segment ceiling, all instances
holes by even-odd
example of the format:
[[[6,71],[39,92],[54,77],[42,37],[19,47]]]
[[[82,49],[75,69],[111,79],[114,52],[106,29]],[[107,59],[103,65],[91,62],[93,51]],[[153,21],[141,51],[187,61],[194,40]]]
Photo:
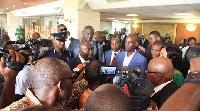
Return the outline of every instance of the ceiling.
[[[181,22],[183,21],[188,22],[188,19],[193,19],[192,23],[193,22],[199,22],[200,24],[200,0],[79,0],[83,3],[88,4],[91,9],[93,10],[100,11],[101,13],[101,20],[106,21],[110,21],[117,20],[125,22],[135,21],[142,22],[174,22]],[[20,10],[22,14],[18,14],[18,16],[23,16],[24,13],[27,13],[27,16],[39,16],[46,11],[48,11],[54,15],[56,14],[54,13],[62,14],[60,8],[62,8],[64,2],[63,1],[65,0],[11,0],[0,0],[0,12],[6,13],[12,11],[12,12],[16,12]],[[187,13],[194,14],[191,16],[178,16],[173,14],[175,13]],[[28,7],[33,8],[33,10],[39,9],[39,11],[35,11],[35,13],[31,12],[32,13],[28,12]],[[44,4],[52,2],[53,2],[54,6],[48,5],[45,6],[40,4]],[[136,14],[139,15],[134,17],[132,16],[125,16],[128,14]],[[54,11],[47,8],[47,7],[55,9],[57,9],[57,11],[53,12]],[[38,6],[39,4],[41,8],[36,7]],[[57,3],[55,6],[55,2]],[[26,3],[28,4],[23,4]],[[47,14],[50,15],[52,14]]]

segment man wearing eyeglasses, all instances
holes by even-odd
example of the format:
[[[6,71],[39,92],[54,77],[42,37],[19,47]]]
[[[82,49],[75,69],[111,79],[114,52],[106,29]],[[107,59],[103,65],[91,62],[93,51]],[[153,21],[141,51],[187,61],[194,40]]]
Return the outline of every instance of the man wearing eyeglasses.
[[[90,61],[94,59],[93,57],[94,49],[93,45],[89,43],[91,42],[87,41],[82,41],[81,43],[80,41],[79,48],[79,56],[74,58],[67,62],[67,63],[70,67],[72,71],[80,64],[84,65],[83,66],[84,68],[86,64],[90,62]],[[82,77],[78,80],[81,80],[83,76],[83,75],[81,75]],[[79,76],[80,73],[78,73],[77,77],[75,79]]]
[[[72,91],[72,76],[71,78],[72,73],[69,67],[66,63],[61,60],[55,58],[49,57],[41,59],[36,63],[34,70],[34,72],[32,75],[32,84],[31,82],[32,87],[29,87],[26,92],[24,97],[18,101],[16,102],[15,102],[4,109],[2,109],[6,111],[11,110],[16,110],[21,109],[28,106],[41,105],[45,106],[43,107],[62,106],[62,101],[64,100],[68,100],[71,95]]]
[[[174,75],[174,69],[172,63],[170,59],[161,57],[156,57],[158,58],[154,58],[149,62],[148,67],[148,69],[144,72],[146,72],[146,76],[149,81],[154,85],[154,92],[151,96],[151,100],[150,107],[151,105],[154,111],[157,105],[158,109],[159,109],[166,100],[179,88],[175,82],[173,81]]]

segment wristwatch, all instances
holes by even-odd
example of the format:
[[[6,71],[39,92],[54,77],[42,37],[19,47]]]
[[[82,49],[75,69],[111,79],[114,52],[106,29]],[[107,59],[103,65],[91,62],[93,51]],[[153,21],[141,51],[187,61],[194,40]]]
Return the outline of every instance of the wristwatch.
[[[198,83],[200,83],[200,72],[190,72],[186,77],[184,81],[185,82]]]

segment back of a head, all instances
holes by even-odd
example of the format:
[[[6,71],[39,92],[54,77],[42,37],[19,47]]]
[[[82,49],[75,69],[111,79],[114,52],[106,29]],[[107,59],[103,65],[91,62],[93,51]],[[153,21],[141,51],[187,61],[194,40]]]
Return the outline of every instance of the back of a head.
[[[85,78],[88,82],[89,85],[91,85],[95,83],[103,84],[105,82],[106,76],[107,75],[100,74],[98,68],[99,66],[103,66],[104,64],[104,63],[98,60],[95,60],[90,62],[86,65],[85,70]]]
[[[156,41],[151,45],[161,45],[163,48],[164,45],[162,41]]]
[[[119,86],[112,84],[105,84],[100,86],[91,93],[86,102],[84,108],[85,111],[118,111],[131,111],[133,110],[133,106],[131,100],[123,90]]]
[[[54,58],[50,57],[46,57],[39,60],[36,64],[34,68],[34,74],[32,76],[32,84],[34,88],[35,89],[39,90],[41,89],[48,90],[48,88],[53,86],[55,84],[55,80],[56,82],[58,81],[64,77],[66,77],[66,75],[70,77],[72,73],[69,67],[64,61]]]

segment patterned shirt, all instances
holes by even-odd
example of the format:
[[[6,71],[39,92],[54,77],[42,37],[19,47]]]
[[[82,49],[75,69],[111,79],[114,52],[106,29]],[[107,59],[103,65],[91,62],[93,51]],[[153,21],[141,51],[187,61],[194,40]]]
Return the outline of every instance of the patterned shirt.
[[[24,108],[29,106],[36,105],[42,105],[39,100],[38,100],[36,96],[34,96],[32,92],[32,88],[28,88],[25,94],[25,97],[24,97],[18,101],[14,102],[8,106],[3,109],[0,110],[3,111],[12,111]]]

